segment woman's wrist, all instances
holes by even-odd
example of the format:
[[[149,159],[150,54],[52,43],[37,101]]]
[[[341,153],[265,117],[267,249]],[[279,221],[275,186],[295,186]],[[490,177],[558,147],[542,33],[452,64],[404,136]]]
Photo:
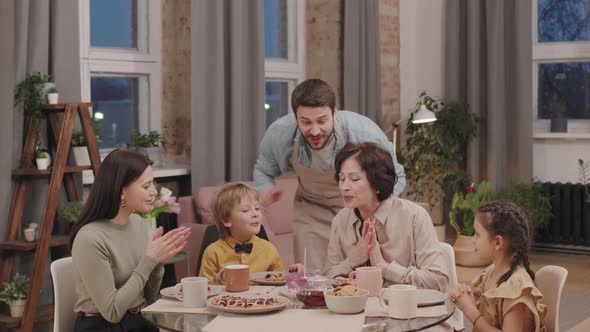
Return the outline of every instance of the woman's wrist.
[[[465,310],[465,314],[469,320],[473,323],[481,314],[479,310],[476,308],[474,307],[467,310]]]

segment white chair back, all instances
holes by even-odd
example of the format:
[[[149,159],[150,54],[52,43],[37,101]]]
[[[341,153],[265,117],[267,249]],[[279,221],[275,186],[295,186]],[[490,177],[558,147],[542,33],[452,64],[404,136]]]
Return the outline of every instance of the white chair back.
[[[75,288],[74,272],[73,268],[72,257],[66,257],[52,262],[50,268],[53,281],[55,302],[54,307],[54,326],[53,331],[58,332],[69,331],[73,331],[75,322],[74,306],[77,299],[77,296]]]
[[[562,290],[569,272],[565,268],[558,266],[548,265],[543,267],[535,273],[535,283],[537,287],[543,295],[543,299],[541,302],[547,306],[547,314],[545,320],[545,324],[548,332],[559,332],[559,309]]]
[[[458,281],[457,273],[456,269],[454,252],[453,247],[449,244],[444,242],[440,242],[440,244],[442,251],[449,268],[450,275],[449,276],[449,281],[448,294],[457,287]],[[457,323],[463,326],[463,314],[457,307],[452,317],[455,321]]]

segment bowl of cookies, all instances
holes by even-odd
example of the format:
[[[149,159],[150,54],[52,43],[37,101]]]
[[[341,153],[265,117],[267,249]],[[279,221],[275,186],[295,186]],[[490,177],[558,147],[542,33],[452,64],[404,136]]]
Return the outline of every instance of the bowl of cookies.
[[[343,314],[353,314],[362,312],[365,308],[369,293],[368,290],[357,288],[359,287],[349,284],[341,284],[334,288],[324,291],[324,296],[327,308],[333,312]]]

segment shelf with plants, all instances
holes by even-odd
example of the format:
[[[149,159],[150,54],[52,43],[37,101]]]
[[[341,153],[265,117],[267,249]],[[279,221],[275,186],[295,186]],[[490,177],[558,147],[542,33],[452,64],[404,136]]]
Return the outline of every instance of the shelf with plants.
[[[90,103],[74,103],[46,105],[46,90],[43,84],[49,80],[47,75],[36,73],[30,75],[17,85],[14,104],[23,106],[26,131],[19,168],[13,171],[14,189],[7,226],[5,240],[0,243],[0,291],[12,288],[10,278],[13,273],[16,256],[25,252],[34,252],[34,257],[30,274],[30,281],[25,288],[26,299],[22,318],[0,314],[0,327],[17,328],[23,331],[32,331],[34,323],[53,320],[53,305],[38,306],[50,247],[67,246],[69,237],[64,234],[52,234],[60,193],[64,188],[69,201],[79,201],[72,173],[91,169],[96,174],[100,166],[100,158],[89,112]],[[42,217],[39,222],[42,226],[38,234],[29,227],[22,232],[26,241],[20,240],[24,209],[31,207],[27,199],[27,192],[32,176],[50,175],[47,188]],[[70,143],[77,116],[79,119],[86,136],[91,160],[91,166],[69,166]],[[53,143],[51,156],[40,144],[39,129],[42,122],[47,121],[47,143]],[[50,168],[46,169],[34,168],[35,158],[54,157]]]

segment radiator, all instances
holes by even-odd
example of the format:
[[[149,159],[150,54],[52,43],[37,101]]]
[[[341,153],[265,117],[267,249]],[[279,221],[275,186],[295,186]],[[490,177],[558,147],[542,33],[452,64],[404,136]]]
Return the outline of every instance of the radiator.
[[[545,194],[550,200],[552,215],[550,224],[542,230],[536,234],[536,242],[549,243],[590,246],[590,204],[584,204],[585,194],[583,184],[559,183],[543,183],[543,189]]]

